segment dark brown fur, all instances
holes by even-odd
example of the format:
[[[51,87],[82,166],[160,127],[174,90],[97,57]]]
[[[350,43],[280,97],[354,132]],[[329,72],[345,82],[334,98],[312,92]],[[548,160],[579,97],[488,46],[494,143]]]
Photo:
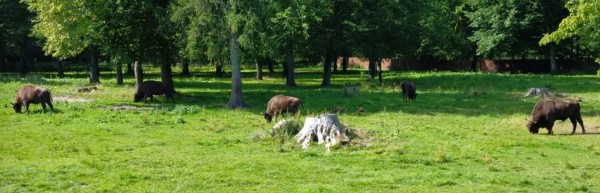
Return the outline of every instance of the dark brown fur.
[[[416,92],[416,88],[414,82],[403,81],[402,83],[401,81],[401,88],[404,101],[412,101],[416,100],[416,96],[417,96]]]
[[[579,101],[570,99],[546,98],[538,102],[534,107],[530,118],[527,123],[527,126],[530,132],[531,133],[535,134],[539,132],[539,128],[548,128],[548,135],[553,134],[552,129],[555,121],[559,120],[563,121],[569,118],[573,125],[573,129],[571,135],[575,133],[577,123],[578,121],[582,128],[582,133],[585,133],[585,127],[584,127],[580,112],[580,106]]]
[[[165,94],[166,100],[168,102],[169,98],[175,103],[173,96],[173,92],[171,88],[170,90],[166,85],[161,82],[155,81],[144,81],[141,85],[141,86],[134,95],[134,102],[139,102],[143,99],[145,103],[149,97],[152,102],[153,100],[153,95],[160,95]]]
[[[294,115],[298,112],[299,106],[303,106],[302,104],[302,100],[298,98],[294,97],[287,96],[281,95],[277,95],[273,97],[268,101],[266,112],[262,113],[269,124],[274,116],[277,121],[278,114],[284,114],[282,113],[289,112],[292,116]]]
[[[47,103],[51,111],[53,111],[52,98],[50,91],[46,88],[39,87],[28,85],[20,88],[16,96],[16,101],[13,105],[13,109],[18,113],[21,113],[22,106],[25,106],[26,113],[29,113],[29,104],[36,104],[41,103],[42,107],[45,112]]]

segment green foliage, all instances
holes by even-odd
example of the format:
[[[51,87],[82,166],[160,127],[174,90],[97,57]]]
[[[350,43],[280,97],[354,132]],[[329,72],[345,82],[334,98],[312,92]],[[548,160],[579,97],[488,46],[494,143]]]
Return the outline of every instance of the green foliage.
[[[403,57],[415,55],[417,49],[420,45],[419,41],[420,23],[414,21],[419,21],[421,17],[418,10],[424,8],[425,3],[422,1],[402,1],[386,0],[384,1],[353,1],[353,10],[351,18],[347,22],[352,33],[350,37],[354,42],[353,46],[363,57],[374,58],[393,57],[398,56]]]
[[[55,57],[60,57],[64,58],[74,56],[84,51],[86,47],[97,42],[99,37],[97,31],[99,26],[97,24],[98,18],[90,11],[100,9],[100,4],[95,4],[90,1],[65,0],[57,1],[24,0],[32,11],[36,12],[36,18],[34,21],[33,34],[38,37],[45,39],[45,43],[43,47],[46,53]]]
[[[468,20],[464,15],[466,11],[466,2],[453,0],[431,0],[421,5],[421,11],[419,23],[420,27],[419,33],[420,45],[414,57],[433,57],[439,59],[463,59],[469,57],[472,53],[471,42],[466,38],[472,33],[467,24]]]
[[[342,85],[362,85],[364,78],[355,69],[344,75],[332,74],[332,88],[319,88],[321,74],[313,72],[316,68],[299,68],[299,86],[291,89],[280,85],[284,80],[279,76],[268,76],[262,81],[252,79],[252,71],[243,71],[246,101],[252,107],[247,109],[223,109],[230,92],[230,79],[207,76],[209,69],[203,69],[201,78],[174,77],[179,94],[175,96],[177,104],[167,103],[161,95],[154,102],[133,103],[134,80],[126,77],[124,85],[114,85],[114,74],[103,73],[104,82],[95,92],[79,93],[75,91],[79,82],[87,82],[86,77],[67,72],[65,80],[54,78],[52,74],[40,73],[21,78],[8,74],[0,75],[0,99],[4,102],[0,109],[0,192],[192,192],[200,190],[207,192],[300,192],[305,191],[346,192],[513,192],[564,192],[579,191],[598,192],[599,169],[593,160],[600,158],[600,145],[595,134],[600,132],[595,124],[600,122],[600,101],[597,97],[600,83],[595,75],[561,76],[439,72],[435,73],[393,72],[385,73],[385,84],[371,87],[361,86],[361,96],[343,98]],[[369,139],[358,144],[342,146],[328,154],[322,145],[312,144],[310,150],[304,150],[292,139],[281,143],[268,134],[274,123],[267,124],[261,115],[269,98],[277,94],[296,95],[305,101],[297,121],[326,112],[333,106],[341,106],[349,110],[337,116],[344,125],[369,132]],[[528,88],[552,85],[552,90],[583,98],[582,115],[589,134],[569,135],[572,126],[569,121],[556,122],[553,136],[528,134],[525,124],[533,106],[539,99],[522,97]],[[23,84],[34,84],[50,88],[55,99],[55,113],[43,113],[39,104],[31,106],[31,115],[14,113],[8,102],[13,102],[16,89]],[[417,85],[417,101],[403,102],[394,81],[412,79]],[[159,77],[158,68],[145,68],[148,77]],[[76,99],[86,98],[91,100],[64,102],[58,98],[67,96]],[[110,108],[117,106],[130,106],[138,108],[124,109]],[[365,113],[354,112],[359,107],[364,108]]]
[[[25,43],[31,30],[32,25],[31,21],[33,14],[27,10],[27,6],[14,0],[0,0],[0,18],[2,18],[0,21],[0,55],[2,51],[8,54],[15,55],[19,54],[20,47]]]
[[[162,61],[174,56],[169,53],[175,50],[169,40],[172,36],[171,29],[166,19],[166,4],[162,1],[139,1],[135,0],[117,1],[108,3],[100,1],[59,0],[55,1],[35,0],[23,0],[36,15],[32,33],[44,41],[43,49],[47,54],[55,57],[66,58],[75,56],[81,53],[90,46],[99,47],[103,54],[110,55],[119,62],[130,62],[138,60],[149,61]]]
[[[199,113],[199,112],[204,110],[204,108],[202,108],[196,105],[176,105],[174,109],[172,111],[173,113],[181,115],[194,114]]]
[[[279,138],[288,138],[292,137],[298,133],[301,129],[303,123],[300,123],[294,120],[286,120],[285,122],[278,127],[272,129],[270,133],[272,137]]]
[[[566,11],[562,8],[563,0],[541,1],[535,1],[531,0],[521,1],[510,0],[506,1],[487,1],[468,0],[468,4],[472,9],[472,11],[467,11],[466,15],[469,19],[469,26],[475,30],[469,39],[477,44],[477,53],[485,57],[512,56],[521,56],[535,52],[545,53],[537,47],[537,37],[554,29],[558,26],[558,22],[566,15]]]
[[[600,35],[598,35],[598,31],[600,20],[600,2],[595,0],[584,1],[582,0],[570,0],[566,3],[566,7],[569,11],[569,16],[565,18],[561,21],[558,29],[551,33],[546,33],[540,41],[540,45],[545,45],[552,42],[559,43],[564,40],[570,38],[578,37],[578,42],[584,49],[588,49],[597,52],[600,48]],[[600,57],[596,56],[596,61],[600,63]]]

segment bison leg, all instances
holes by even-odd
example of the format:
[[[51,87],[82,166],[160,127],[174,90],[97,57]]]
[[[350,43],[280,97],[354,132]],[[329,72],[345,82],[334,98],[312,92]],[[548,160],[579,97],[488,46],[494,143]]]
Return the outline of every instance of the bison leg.
[[[276,110],[274,114],[276,123],[278,119],[277,119],[280,114],[282,117],[282,119],[284,119],[283,116],[283,111],[281,110],[277,110],[277,112]]]
[[[554,124],[554,121],[549,121],[547,128],[548,130],[548,135],[552,135],[553,133],[552,129]]]
[[[150,98],[151,103],[153,100],[153,99],[152,95],[149,96],[144,96],[144,102],[146,103],[148,98]]]
[[[573,117],[571,117],[569,118],[573,125],[572,133],[570,134],[574,134],[576,130],[576,127],[577,123],[575,118]]]
[[[578,121],[581,126],[582,128],[582,133],[585,134],[585,128],[583,124],[583,119],[582,121],[581,115],[580,115],[576,117],[577,123]],[[573,124],[575,124],[574,122]],[[574,130],[573,131],[574,133]]]
[[[24,103],[24,104],[27,114],[29,114],[30,113],[29,108],[29,104],[26,100]]]
[[[53,106],[51,102],[49,101],[47,102],[49,107],[52,112],[53,110]]]
[[[46,103],[42,102],[41,104],[44,112],[46,111]]]

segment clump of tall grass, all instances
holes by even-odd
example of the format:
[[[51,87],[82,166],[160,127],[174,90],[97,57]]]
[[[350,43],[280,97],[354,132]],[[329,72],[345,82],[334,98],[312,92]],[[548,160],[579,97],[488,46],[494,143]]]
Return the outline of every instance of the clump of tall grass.
[[[201,107],[197,105],[176,105],[171,112],[175,114],[183,115],[194,114],[198,113],[204,110],[204,107]]]

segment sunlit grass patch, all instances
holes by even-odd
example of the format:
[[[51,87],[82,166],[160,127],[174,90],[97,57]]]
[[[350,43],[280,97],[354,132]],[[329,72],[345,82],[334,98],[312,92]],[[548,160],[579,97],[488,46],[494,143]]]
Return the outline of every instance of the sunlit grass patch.
[[[117,85],[113,74],[103,72],[100,85],[88,85],[84,74],[69,74],[63,79],[43,73],[21,78],[8,75],[0,77],[0,125],[0,192],[86,192],[117,191],[128,192],[167,191],[190,192],[198,191],[215,192],[300,192],[304,191],[351,192],[520,192],[564,192],[579,191],[600,192],[598,169],[593,160],[600,158],[600,99],[596,99],[600,86],[597,77],[584,75],[566,76],[495,74],[443,72],[384,72],[384,83],[367,83],[365,73],[334,74],[331,87],[320,87],[321,75],[316,67],[299,69],[296,88],[286,88],[281,74],[268,75],[261,81],[253,79],[251,70],[244,70],[243,97],[249,108],[233,110],[222,108],[229,98],[231,88],[230,77],[211,76],[212,69],[195,69],[190,77],[174,76],[176,104],[165,101],[164,96],[157,96],[155,102],[133,103],[134,84],[133,77],[125,77],[125,85]],[[268,124],[259,113],[264,111],[269,98],[277,94],[297,96],[306,101],[298,116],[286,118],[302,125],[305,117],[325,113],[338,106],[347,110],[337,115],[341,123],[357,130],[360,137],[327,153],[324,145],[312,144],[310,149],[304,151],[293,137],[278,138],[269,134],[274,123]],[[579,126],[576,135],[570,135],[572,123],[556,121],[554,136],[546,135],[543,128],[538,136],[530,134],[524,126],[533,106],[540,98],[523,98],[527,88],[549,86],[555,91],[582,98],[582,112],[587,134],[582,135]],[[31,105],[31,115],[14,113],[10,105],[18,88],[25,84],[48,86],[56,98],[55,113],[42,113],[40,105]],[[404,80],[414,81],[417,87],[417,101],[403,102],[396,84]],[[342,88],[349,85],[360,87],[360,95],[350,97],[343,94]],[[158,70],[149,66],[147,79],[159,80]],[[78,92],[77,88],[97,86],[94,92]]]

